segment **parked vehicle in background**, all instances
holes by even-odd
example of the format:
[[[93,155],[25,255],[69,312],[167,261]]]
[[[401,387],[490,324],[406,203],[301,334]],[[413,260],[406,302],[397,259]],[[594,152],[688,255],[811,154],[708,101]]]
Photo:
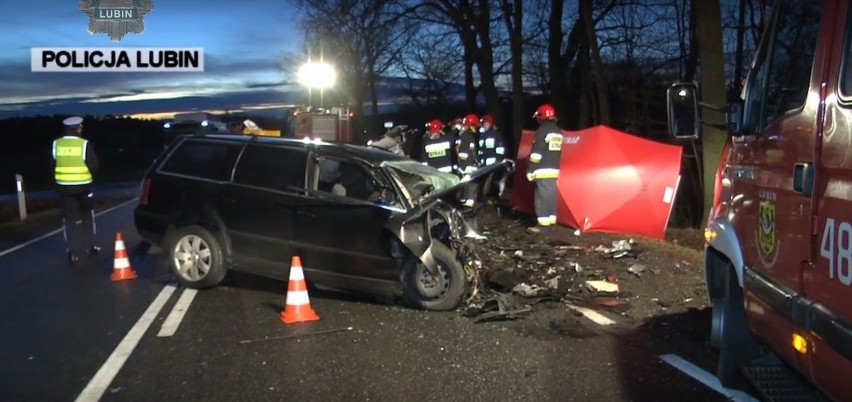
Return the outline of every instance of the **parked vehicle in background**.
[[[182,284],[202,289],[219,284],[230,267],[286,280],[292,255],[300,255],[308,282],[331,289],[364,291],[402,297],[410,306],[434,310],[456,309],[478,276],[478,264],[472,239],[477,237],[458,208],[453,194],[469,183],[479,181],[511,163],[496,165],[464,180],[391,153],[353,145],[320,141],[232,135],[196,135],[180,137],[151,167],[144,177],[139,205],[134,211],[136,229],[148,243],[161,246],[168,253],[168,264]]]
[[[849,1],[809,0],[783,0],[774,2],[769,23],[758,48],[740,101],[728,105],[728,123],[731,136],[728,156],[719,179],[718,200],[706,230],[706,279],[713,310],[711,343],[721,350],[717,375],[725,386],[745,386],[741,379],[747,378],[767,399],[812,400],[826,396],[837,401],[852,401],[852,387],[849,382],[852,365],[852,179],[852,158],[848,157],[852,140],[852,6]],[[696,84],[679,82],[669,89],[669,131],[677,138],[698,138],[700,131]]]

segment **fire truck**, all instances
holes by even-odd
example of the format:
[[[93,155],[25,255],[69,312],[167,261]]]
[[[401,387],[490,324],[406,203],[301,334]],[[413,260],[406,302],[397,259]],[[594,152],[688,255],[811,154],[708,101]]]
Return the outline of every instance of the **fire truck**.
[[[295,109],[293,116],[296,120],[295,129],[295,136],[299,138],[308,137],[314,139],[321,139],[327,141],[337,141],[350,143],[354,142],[354,136],[352,130],[352,119],[354,115],[348,107],[336,107],[329,109],[322,109],[306,107],[299,107]]]
[[[723,107],[698,102],[699,92],[695,83],[677,83],[668,89],[669,133],[676,138],[696,140],[701,137],[700,107],[714,107],[727,111],[728,143],[718,176],[716,199],[705,232],[705,270],[708,293],[713,307],[710,343],[720,350],[716,375],[724,386],[756,390],[764,399],[852,401],[852,202],[852,48],[852,4],[849,0],[778,0],[771,7],[771,17],[757,49],[740,99]]]

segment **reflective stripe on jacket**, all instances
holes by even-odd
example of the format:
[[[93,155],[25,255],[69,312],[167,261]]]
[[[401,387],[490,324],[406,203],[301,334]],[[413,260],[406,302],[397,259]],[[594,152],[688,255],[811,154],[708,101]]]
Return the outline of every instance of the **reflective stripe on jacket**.
[[[67,136],[55,140],[53,144],[53,156],[56,162],[55,167],[55,180],[58,185],[79,185],[92,183],[93,179],[92,175],[86,163],[86,154],[88,141],[79,137]]]

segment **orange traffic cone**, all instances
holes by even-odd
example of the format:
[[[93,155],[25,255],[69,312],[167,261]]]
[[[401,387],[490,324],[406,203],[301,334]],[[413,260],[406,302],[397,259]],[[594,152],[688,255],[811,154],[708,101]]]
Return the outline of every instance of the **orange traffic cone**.
[[[311,307],[304,275],[299,256],[292,256],[285,307],[280,314],[280,320],[286,324],[300,322],[320,320],[320,318]]]
[[[135,271],[131,267],[122,234],[119,231],[116,236],[114,259],[114,270],[110,277],[111,281],[118,281],[137,278]]]

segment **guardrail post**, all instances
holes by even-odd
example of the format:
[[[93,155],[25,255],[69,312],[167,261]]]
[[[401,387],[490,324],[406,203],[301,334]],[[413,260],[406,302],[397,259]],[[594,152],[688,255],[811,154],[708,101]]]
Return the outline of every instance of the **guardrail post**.
[[[17,193],[17,197],[19,209],[20,220],[26,220],[27,216],[26,200],[23,185],[23,178],[21,174],[16,174],[15,177]]]

